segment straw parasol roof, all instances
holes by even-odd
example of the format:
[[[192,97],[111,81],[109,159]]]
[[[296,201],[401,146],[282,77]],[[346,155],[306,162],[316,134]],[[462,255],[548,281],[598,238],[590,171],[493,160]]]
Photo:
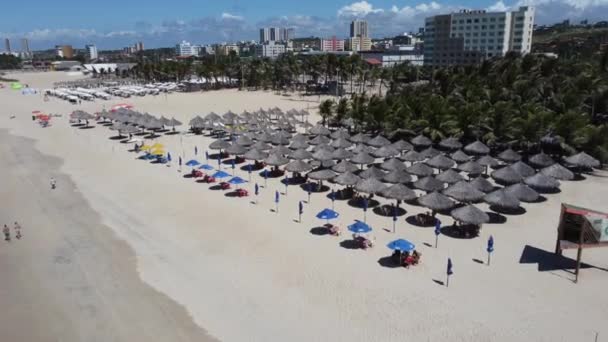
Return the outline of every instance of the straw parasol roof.
[[[317,124],[309,130],[309,134],[314,135],[318,135],[327,136],[331,134],[330,130],[324,126],[320,124]]]
[[[268,153],[261,151],[257,149],[253,148],[243,155],[244,159],[249,160],[255,160],[257,161],[265,159],[268,157]]]
[[[367,142],[368,145],[378,148],[389,145],[391,144],[389,140],[384,137],[380,135],[377,136]]]
[[[505,188],[505,191],[511,194],[517,198],[521,201],[526,202],[534,202],[539,198],[539,194],[534,190],[528,186],[522,183],[519,183],[512,185]]]
[[[276,134],[274,135],[273,136],[271,142],[274,145],[289,145],[290,143],[290,142],[289,138]]]
[[[332,167],[332,170],[339,173],[352,172],[358,170],[358,167],[352,163],[346,160],[342,160],[341,162],[336,165]]]
[[[311,140],[309,142],[310,145],[325,145],[330,143],[331,141],[327,136],[321,135],[319,135],[317,136]]]
[[[412,181],[412,177],[408,173],[403,170],[393,170],[384,176],[383,179],[385,182],[393,184],[398,183],[408,183]]]
[[[386,198],[405,201],[409,201],[417,198],[417,194],[413,190],[402,184],[395,184],[389,187],[388,187],[381,191],[381,195]]]
[[[311,159],[312,157],[312,153],[303,149],[298,149],[288,154],[288,158],[296,160]]]
[[[409,151],[400,157],[401,160],[412,162],[416,162],[424,160],[424,157],[423,157],[417,152],[413,150],[411,150]]]
[[[320,150],[325,150],[331,152],[335,151],[334,150],[334,148],[326,144],[322,144],[320,145],[316,145],[312,150],[313,153]]]
[[[321,161],[332,160],[332,151],[325,149],[318,149],[317,151],[313,153],[312,158],[313,156],[313,159]]]
[[[291,153],[292,152],[289,148],[285,147],[287,146],[279,145],[270,150],[271,155],[272,154],[283,155],[287,155]]]
[[[479,175],[480,174],[484,171],[484,167],[478,163],[474,161],[470,161],[463,164],[461,164],[456,168],[459,170],[465,172],[469,174]]]
[[[565,162],[571,165],[582,167],[593,168],[597,168],[600,166],[600,162],[596,159],[592,157],[584,152],[581,152],[577,154],[566,158],[565,157]]]
[[[530,164],[539,168],[542,168],[550,166],[554,164],[555,162],[551,157],[543,152],[540,153],[535,155],[529,158],[528,160]]]
[[[267,142],[265,143],[271,142],[273,137],[270,133],[266,132],[262,132],[255,137],[255,139],[262,142]]]
[[[444,171],[438,175],[437,174],[436,179],[444,183],[451,184],[453,184],[464,180],[464,177],[455,170],[450,168]]]
[[[336,177],[336,173],[331,170],[327,169],[321,169],[323,170],[319,170],[308,173],[308,177],[314,180],[322,180],[320,181],[334,179],[332,178]]]
[[[503,208],[509,208],[514,209],[520,207],[520,200],[511,193],[508,192],[503,189],[499,189],[488,194],[484,197],[484,201],[489,204]]]
[[[270,154],[265,160],[264,158],[264,163],[271,166],[280,166],[289,163],[289,160],[285,158],[278,154]]]
[[[497,157],[498,159],[503,161],[507,163],[513,163],[521,160],[521,155],[509,148],[509,149],[506,150],[500,153]]]
[[[330,147],[331,146],[335,148],[348,148],[352,146],[354,144],[344,138],[338,138],[330,143]]]
[[[391,146],[390,145],[386,145],[382,147],[381,147],[376,150],[371,152],[372,155],[379,158],[386,158],[395,156],[399,154],[399,151],[395,149]]]
[[[294,150],[301,149],[307,149],[309,146],[308,142],[304,140],[294,140],[289,146],[289,148]]]
[[[525,163],[521,161],[516,161],[518,162],[513,163],[510,167],[518,173],[524,178],[534,175],[536,173],[534,169]]]
[[[257,149],[261,151],[267,151],[273,148],[271,146],[267,144],[262,141],[258,141],[249,147]]]
[[[439,169],[443,170],[448,169],[455,165],[455,162],[451,159],[441,154],[439,154],[427,161],[425,162],[430,166]]]
[[[411,141],[412,144],[417,147],[427,147],[431,145],[432,143],[432,141],[428,138],[422,135],[419,135],[414,138]]]
[[[350,137],[350,135],[347,130],[343,129],[339,129],[331,133],[330,137],[333,139],[349,139]]]
[[[471,156],[468,155],[461,150],[459,150],[451,154],[451,159],[458,163],[465,163],[471,160]]]
[[[351,142],[359,144],[360,143],[365,143],[369,141],[370,139],[370,137],[362,133],[359,133],[354,136],[353,135],[350,139]]]
[[[413,150],[413,146],[409,143],[403,140],[399,140],[391,144],[392,147],[399,151],[402,151]]]
[[[254,144],[253,140],[249,137],[245,135],[242,135],[237,138],[235,142],[236,142],[236,144],[243,146],[250,146]]]
[[[494,185],[486,179],[480,176],[469,182],[471,183],[470,184],[474,186],[476,189],[485,193],[486,193],[490,192],[494,190]]]
[[[563,180],[572,180],[574,177],[574,173],[560,164],[557,163],[541,170],[540,173],[544,174],[544,175],[552,177],[556,179]]]
[[[391,158],[391,159],[385,161],[379,166],[383,169],[388,171],[399,170],[404,170],[406,167],[403,162],[395,158]]]
[[[431,176],[429,176],[420,179],[413,183],[413,186],[418,189],[428,192],[437,191],[444,189],[444,183]]]
[[[209,145],[209,148],[213,150],[222,150],[227,148],[231,146],[230,143],[224,140],[220,139],[219,139],[217,140],[216,140]]]
[[[486,223],[490,221],[488,214],[483,211],[472,205],[468,205],[463,207],[455,209],[451,211],[451,216],[458,221],[462,222],[466,224],[480,225]]]
[[[352,148],[352,152],[356,154],[361,153],[371,153],[375,149],[371,147],[363,144],[358,144],[353,150]]]
[[[386,174],[386,173],[375,166],[373,166],[363,171],[359,174],[360,177],[366,179],[371,177],[373,178],[382,179]]]
[[[432,158],[442,153],[436,149],[432,147],[428,147],[428,148],[420,152],[420,155],[425,158]]]
[[[521,182],[524,178],[510,166],[508,166],[500,169],[496,170],[491,173],[491,177],[496,180],[504,184],[513,184]]]
[[[289,171],[290,172],[305,172],[311,170],[313,167],[309,164],[301,160],[295,160],[285,165],[285,170]]]
[[[173,117],[169,120],[168,120],[166,125],[168,126],[172,126],[173,127],[182,125],[182,122],[178,120]]]
[[[353,157],[354,156],[353,152],[350,151],[343,148],[339,148],[332,152],[332,159],[340,160],[349,159]]]
[[[306,142],[308,140],[308,136],[304,134],[300,133],[298,133],[292,137],[292,139],[295,143],[295,141],[302,142]]]
[[[449,209],[455,206],[455,202],[446,196],[437,192],[434,192],[427,194],[418,198],[418,203],[423,206],[434,211],[440,211]]]
[[[488,155],[485,155],[478,159],[477,161],[480,165],[488,167],[494,167],[498,165],[500,165],[499,164],[498,160],[497,160],[492,157]]]
[[[433,169],[424,163],[416,163],[405,169],[408,173],[421,177],[428,176],[433,174]]]
[[[457,150],[461,148],[463,146],[457,138],[453,137],[448,137],[450,138],[443,139],[439,144],[439,146],[445,149],[450,150]]]
[[[225,149],[225,152],[234,155],[242,155],[246,153],[248,151],[246,147],[237,144],[233,144],[231,145]]]
[[[355,164],[369,164],[374,162],[375,158],[366,153],[357,153],[353,158],[352,157],[350,161]]]
[[[480,191],[471,184],[465,181],[461,181],[453,185],[452,185],[443,191],[444,194],[457,200],[464,202],[468,202],[477,201],[483,198],[484,193]]]
[[[535,175],[525,178],[524,183],[533,188],[534,189],[554,189],[559,188],[560,182],[553,178],[540,173],[535,174]]]
[[[351,186],[357,184],[360,180],[361,182],[361,178],[351,172],[346,172],[337,176],[333,179],[335,183],[346,186]]]
[[[377,179],[372,177],[368,178],[360,181],[356,184],[355,189],[360,192],[370,194],[374,194],[383,191],[386,187],[386,185],[385,185]]]
[[[473,154],[480,155],[484,155],[489,153],[490,152],[490,148],[479,140],[476,141],[464,147],[464,151]]]

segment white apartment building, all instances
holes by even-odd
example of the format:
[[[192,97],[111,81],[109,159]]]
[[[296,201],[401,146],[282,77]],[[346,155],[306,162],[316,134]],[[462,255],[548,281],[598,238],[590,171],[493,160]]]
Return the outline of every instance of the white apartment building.
[[[354,52],[363,51],[367,51],[371,50],[372,46],[372,42],[370,38],[366,37],[350,37],[346,42],[346,49],[350,51],[356,51]]]
[[[475,64],[484,59],[503,56],[511,50],[525,55],[531,51],[532,36],[534,21],[534,8],[525,6],[515,11],[509,12],[464,11],[446,15],[442,15],[426,18],[425,27],[424,43],[425,65],[438,66],[466,64]]]
[[[197,45],[193,45],[189,42],[185,41],[182,41],[182,42],[176,45],[176,55],[182,57],[197,56],[201,53],[200,52],[201,47]]]
[[[367,21],[357,19],[357,20],[352,21],[350,25],[350,36],[351,38],[356,37],[369,37],[368,25]]]
[[[98,51],[95,45],[94,44],[90,44],[85,46],[87,57],[87,58],[91,60],[99,58],[98,57]]]
[[[292,40],[295,36],[295,29],[291,28],[268,27],[260,29],[260,36],[259,43],[265,43],[273,41],[280,42],[286,42]]]
[[[276,58],[280,55],[286,52],[286,47],[282,44],[277,44],[272,41],[266,43],[257,45],[256,47],[255,54],[257,57],[272,58]]]

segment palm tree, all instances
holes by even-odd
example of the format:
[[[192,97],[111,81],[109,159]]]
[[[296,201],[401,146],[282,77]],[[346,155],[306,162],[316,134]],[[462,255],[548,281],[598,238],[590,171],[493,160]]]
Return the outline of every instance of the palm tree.
[[[320,103],[319,109],[319,113],[321,116],[323,125],[326,125],[331,120],[334,113],[334,109],[335,103],[332,99],[328,99]]]

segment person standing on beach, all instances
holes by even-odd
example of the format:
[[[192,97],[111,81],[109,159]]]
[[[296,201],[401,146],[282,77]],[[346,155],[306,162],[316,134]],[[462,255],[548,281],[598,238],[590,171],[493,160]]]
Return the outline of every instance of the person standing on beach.
[[[54,178],[52,176],[50,181],[51,189],[55,189],[56,187],[56,182]]]
[[[10,235],[10,230],[6,224],[5,223],[3,230],[3,232],[5,236],[5,241],[9,241],[11,240]]]
[[[21,226],[17,223],[19,222],[15,222],[14,225],[15,235],[17,239],[21,239],[22,236],[21,231]]]

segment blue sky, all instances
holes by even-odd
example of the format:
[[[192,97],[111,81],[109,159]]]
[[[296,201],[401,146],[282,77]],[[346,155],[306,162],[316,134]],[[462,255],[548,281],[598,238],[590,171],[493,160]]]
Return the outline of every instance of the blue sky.
[[[181,40],[203,43],[257,39],[257,28],[267,25],[282,25],[296,28],[296,36],[346,36],[348,32],[348,22],[354,18],[363,18],[369,20],[372,37],[383,37],[417,29],[423,23],[424,17],[440,13],[447,13],[464,8],[475,9],[504,10],[526,4],[536,6],[536,23],[552,23],[568,18],[578,20],[587,18],[591,20],[608,19],[608,0],[409,0],[326,1],[320,0],[290,1],[246,0],[108,0],[88,2],[68,0],[31,0],[27,1],[12,1],[2,5],[3,14],[0,23],[0,38],[14,38],[13,46],[19,48],[16,40],[23,37],[29,38],[33,49],[49,48],[57,44],[73,44],[76,48],[90,42],[95,43],[101,48],[118,48],[142,40],[147,47],[170,46]]]

